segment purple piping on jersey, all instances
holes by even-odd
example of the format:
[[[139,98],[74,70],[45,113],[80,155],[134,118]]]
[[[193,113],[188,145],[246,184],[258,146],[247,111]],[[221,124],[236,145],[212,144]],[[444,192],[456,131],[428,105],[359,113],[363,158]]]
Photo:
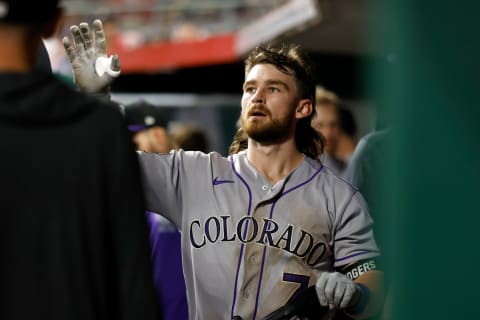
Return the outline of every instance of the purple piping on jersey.
[[[344,260],[357,256],[362,255],[366,253],[370,253],[371,251],[364,250],[364,251],[359,252],[342,258],[338,259],[335,260],[335,262],[343,261]]]
[[[278,200],[285,195],[307,184],[311,181],[320,173],[323,168],[323,164],[310,178],[303,182],[283,192],[272,204],[270,212],[269,219],[272,219],[273,215],[274,208]],[[267,249],[266,245],[263,250],[261,267],[259,280],[257,290],[256,298],[255,307],[253,315],[253,320],[257,319],[256,318],[257,311],[258,307],[260,290],[262,281],[265,261],[266,255],[266,247]]]
[[[233,319],[234,315],[234,311],[237,297],[237,291],[239,271],[243,255],[245,243],[242,243],[237,264],[233,296],[233,300],[231,310],[231,318]],[[249,216],[251,215],[252,195],[251,189],[247,183],[236,170],[234,164],[233,156],[229,156],[229,157],[231,164],[232,169],[235,175],[240,179],[247,189],[249,196],[249,202],[247,214]],[[243,237],[245,239],[246,234],[248,230],[248,225],[249,225],[248,221],[247,221],[244,232]]]

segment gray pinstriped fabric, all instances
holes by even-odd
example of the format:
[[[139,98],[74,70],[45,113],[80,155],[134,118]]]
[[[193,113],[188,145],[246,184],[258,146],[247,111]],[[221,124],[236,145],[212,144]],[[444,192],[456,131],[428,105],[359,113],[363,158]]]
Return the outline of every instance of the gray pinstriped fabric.
[[[380,255],[373,236],[372,222],[363,197],[349,184],[336,176],[318,162],[307,157],[291,174],[272,186],[247,160],[246,151],[226,158],[216,153],[186,152],[179,150],[166,155],[138,153],[142,169],[148,209],[163,215],[172,221],[182,232],[182,251],[191,319],[227,319],[237,315],[245,319],[260,319],[287,302],[298,289],[314,285],[321,271],[329,270],[362,259]]]

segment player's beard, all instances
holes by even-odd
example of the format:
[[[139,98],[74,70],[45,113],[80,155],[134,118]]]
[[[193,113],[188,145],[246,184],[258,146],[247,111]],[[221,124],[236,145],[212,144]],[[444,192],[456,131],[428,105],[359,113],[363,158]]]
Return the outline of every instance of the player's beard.
[[[255,109],[261,112],[265,115],[262,119],[249,119],[250,111],[248,112],[246,117],[242,117],[241,122],[243,128],[249,138],[261,143],[275,143],[284,140],[288,135],[293,124],[293,112],[282,118],[277,119],[273,119],[269,110],[265,107],[260,105],[261,106],[255,106]]]

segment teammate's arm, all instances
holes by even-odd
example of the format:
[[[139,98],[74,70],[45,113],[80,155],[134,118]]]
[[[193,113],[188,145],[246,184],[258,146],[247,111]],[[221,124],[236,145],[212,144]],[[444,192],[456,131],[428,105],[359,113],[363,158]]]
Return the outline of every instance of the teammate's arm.
[[[105,280],[115,284],[115,288],[109,296],[111,300],[112,310],[116,308],[118,313],[113,318],[120,320],[151,319],[149,320],[159,319],[160,315],[158,307],[158,302],[153,280],[150,246],[148,240],[148,230],[144,214],[144,203],[138,162],[128,133],[119,114],[116,120],[103,123],[104,129],[100,138],[104,147],[101,151],[102,155],[102,162],[107,163],[102,174],[102,203],[105,210],[104,222],[108,228],[108,232],[105,232],[101,241],[108,243],[109,251],[109,259],[113,259],[109,270],[111,278]]]

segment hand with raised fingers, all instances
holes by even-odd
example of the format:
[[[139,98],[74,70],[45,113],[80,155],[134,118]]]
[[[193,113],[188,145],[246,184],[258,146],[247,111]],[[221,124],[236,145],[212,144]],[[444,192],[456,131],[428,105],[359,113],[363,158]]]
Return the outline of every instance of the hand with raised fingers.
[[[114,78],[120,74],[120,64],[117,54],[107,57],[106,46],[106,41],[102,23],[98,18],[92,24],[94,33],[92,33],[88,24],[84,22],[70,27],[70,31],[73,39],[73,43],[70,37],[63,37],[63,44],[72,66],[74,81],[81,91],[95,93],[104,93],[109,91],[110,85]]]

